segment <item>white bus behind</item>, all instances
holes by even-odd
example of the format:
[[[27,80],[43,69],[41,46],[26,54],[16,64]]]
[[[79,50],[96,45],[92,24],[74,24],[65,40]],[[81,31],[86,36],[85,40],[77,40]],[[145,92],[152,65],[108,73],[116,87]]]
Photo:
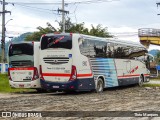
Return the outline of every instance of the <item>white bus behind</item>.
[[[39,90],[41,90],[41,88],[39,76],[39,42],[22,42],[24,43],[20,43],[10,44],[9,49],[9,54],[8,52],[9,58],[9,62],[10,68],[8,69],[9,83],[11,87],[16,88],[33,88]]]

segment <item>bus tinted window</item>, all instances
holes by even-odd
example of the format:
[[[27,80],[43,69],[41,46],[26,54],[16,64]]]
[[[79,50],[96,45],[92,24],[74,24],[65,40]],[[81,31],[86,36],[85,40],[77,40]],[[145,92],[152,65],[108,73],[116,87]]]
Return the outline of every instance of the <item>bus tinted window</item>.
[[[31,43],[23,43],[21,44],[14,44],[10,45],[9,50],[9,56],[20,55],[24,54],[27,55],[33,55],[33,44]]]
[[[81,54],[86,56],[89,57],[93,57],[94,59],[94,57],[98,58],[96,57],[105,58],[111,58],[128,59],[135,59],[137,57],[141,56],[145,56],[145,53],[147,53],[147,50],[145,48],[141,47],[137,47],[129,46],[121,44],[114,43],[105,41],[101,41],[97,39],[96,41],[96,39],[92,40],[91,38],[83,39],[85,38],[79,38],[78,43],[79,41],[79,46]]]
[[[60,48],[71,49],[72,47],[72,37],[71,36],[61,35],[56,35],[52,36],[46,36],[42,37],[41,43],[41,47],[42,51],[43,49],[54,48]]]
[[[98,40],[96,41],[95,39],[94,44],[94,50],[96,54],[95,57],[106,57],[106,44],[108,43],[104,42],[99,42]]]

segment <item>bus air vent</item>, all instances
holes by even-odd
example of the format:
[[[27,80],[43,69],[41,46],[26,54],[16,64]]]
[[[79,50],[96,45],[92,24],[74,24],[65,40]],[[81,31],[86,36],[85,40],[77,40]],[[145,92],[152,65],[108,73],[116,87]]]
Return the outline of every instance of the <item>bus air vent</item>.
[[[69,62],[69,58],[67,57],[47,57],[43,58],[44,62],[48,64],[64,64]]]

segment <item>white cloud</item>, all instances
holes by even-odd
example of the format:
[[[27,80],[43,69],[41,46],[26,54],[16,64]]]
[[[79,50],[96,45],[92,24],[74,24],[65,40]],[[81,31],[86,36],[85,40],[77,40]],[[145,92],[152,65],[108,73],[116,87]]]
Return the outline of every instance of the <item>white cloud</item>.
[[[139,31],[137,29],[125,26],[121,26],[123,27],[110,27],[108,28],[109,32],[118,33],[126,33],[129,32],[127,33],[131,32],[132,33],[133,32],[134,33]]]

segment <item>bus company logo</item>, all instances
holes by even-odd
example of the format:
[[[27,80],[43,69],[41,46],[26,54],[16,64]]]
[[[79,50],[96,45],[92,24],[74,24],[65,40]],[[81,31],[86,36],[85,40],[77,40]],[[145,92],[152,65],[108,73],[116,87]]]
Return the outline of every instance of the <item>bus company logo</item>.
[[[11,112],[2,112],[2,117],[6,117],[4,118],[8,117],[12,117]]]
[[[59,60],[54,60],[53,63],[57,63],[58,61]]]

